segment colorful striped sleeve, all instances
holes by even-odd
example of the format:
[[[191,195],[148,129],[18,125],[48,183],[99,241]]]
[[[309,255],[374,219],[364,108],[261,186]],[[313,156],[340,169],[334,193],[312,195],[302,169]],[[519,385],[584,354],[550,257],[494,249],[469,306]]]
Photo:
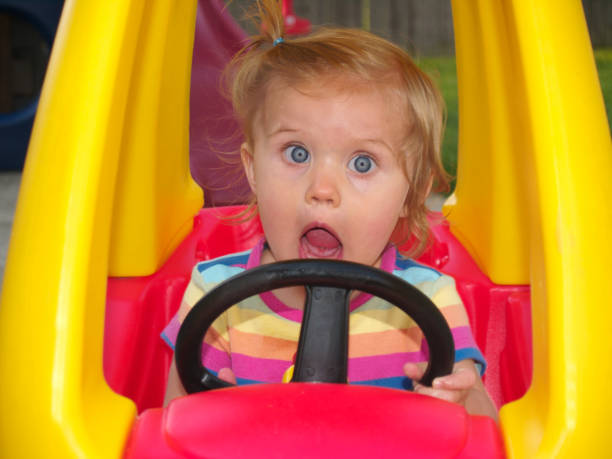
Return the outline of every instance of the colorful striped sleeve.
[[[451,276],[441,275],[434,283],[432,287],[435,290],[431,296],[432,301],[439,308],[446,320],[451,330],[455,345],[455,361],[458,362],[462,360],[471,359],[476,363],[479,368],[482,376],[486,367],[486,362],[473,337],[468,316],[462,301],[460,298],[456,289],[455,281]]]
[[[196,265],[192,271],[191,279],[186,289],[178,311],[162,332],[161,337],[174,351],[176,340],[181,324],[194,305],[209,291],[221,282],[244,270],[245,263],[248,258],[248,252],[223,257],[209,262],[203,262]],[[207,368],[215,373],[222,368],[231,368],[231,363],[227,316],[226,312],[216,319],[205,336],[202,346],[202,362]]]
[[[454,278],[443,274],[432,268],[420,264],[410,259],[401,259],[396,262],[394,273],[416,287],[429,297],[435,305],[439,308],[446,320],[453,336],[455,347],[455,361],[458,362],[462,360],[471,359],[476,363],[482,375],[486,367],[486,362],[473,337],[468,316],[462,301],[457,291]]]

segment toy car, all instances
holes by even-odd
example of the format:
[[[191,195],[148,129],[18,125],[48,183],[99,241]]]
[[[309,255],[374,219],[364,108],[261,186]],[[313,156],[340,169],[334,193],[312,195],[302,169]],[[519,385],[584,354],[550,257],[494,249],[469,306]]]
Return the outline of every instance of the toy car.
[[[5,270],[0,309],[0,449],[6,457],[130,457],[293,456],[568,457],[601,456],[610,449],[607,437],[612,396],[607,378],[612,374],[611,343],[605,337],[611,317],[606,285],[610,278],[612,210],[607,202],[612,193],[612,146],[581,2],[453,1],[461,121],[457,186],[443,209],[444,219],[433,226],[435,242],[420,260],[455,276],[479,345],[488,361],[485,385],[500,408],[500,426],[487,418],[469,415],[459,406],[408,392],[372,387],[305,383],[247,386],[187,395],[162,408],[165,380],[171,356],[158,335],[178,306],[194,262],[250,246],[260,232],[257,223],[230,226],[222,216],[236,211],[231,207],[202,208],[202,192],[189,174],[189,99],[193,49],[203,32],[213,59],[223,30],[235,30],[218,0],[99,1],[67,0],[57,33],[26,160]],[[208,99],[197,102],[215,112]]]

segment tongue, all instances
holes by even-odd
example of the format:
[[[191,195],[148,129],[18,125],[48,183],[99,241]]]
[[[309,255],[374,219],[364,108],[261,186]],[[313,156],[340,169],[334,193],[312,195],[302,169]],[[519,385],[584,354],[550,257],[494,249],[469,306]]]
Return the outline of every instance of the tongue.
[[[333,235],[328,231],[324,229],[319,228],[315,228],[308,231],[305,236],[309,244],[313,246],[328,249],[332,249],[336,248],[340,246],[340,241]]]

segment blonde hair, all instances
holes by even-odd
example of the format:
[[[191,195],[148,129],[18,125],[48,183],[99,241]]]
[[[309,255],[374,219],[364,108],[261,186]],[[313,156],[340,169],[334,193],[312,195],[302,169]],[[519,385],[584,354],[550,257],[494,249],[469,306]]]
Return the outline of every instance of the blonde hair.
[[[437,191],[448,190],[448,177],[441,163],[440,152],[445,116],[444,103],[440,93],[430,78],[418,67],[404,50],[388,41],[364,30],[322,27],[307,36],[285,38],[280,0],[256,0],[255,11],[251,16],[261,33],[252,37],[249,42],[232,60],[226,70],[225,79],[236,117],[241,126],[246,142],[252,146],[252,121],[264,98],[269,84],[281,81],[293,87],[328,77],[348,77],[386,90],[405,115],[406,121],[405,143],[401,163],[410,186],[405,203],[406,218],[401,219],[392,239],[398,245],[409,239],[415,239],[408,255],[419,255],[428,244],[430,235],[425,201],[433,180]]]

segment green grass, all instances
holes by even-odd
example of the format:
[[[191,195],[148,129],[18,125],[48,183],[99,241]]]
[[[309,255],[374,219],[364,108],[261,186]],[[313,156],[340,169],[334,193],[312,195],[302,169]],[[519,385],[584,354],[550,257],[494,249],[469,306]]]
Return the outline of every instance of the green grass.
[[[612,52],[612,48],[608,48],[602,49],[595,50],[595,55],[596,65],[598,70],[601,87],[604,99],[609,126],[612,126]]]
[[[434,58],[423,58],[419,60],[420,67],[433,77],[440,88],[445,100],[447,108],[447,121],[445,135],[442,148],[442,157],[445,168],[453,177],[456,175],[457,161],[458,117],[457,78],[454,57],[436,57]],[[595,50],[595,58],[607,114],[609,126],[612,119],[612,48]],[[454,181],[452,187],[454,188]]]
[[[455,61],[454,57],[437,57],[433,58],[424,58],[419,61],[419,66],[432,77],[440,89],[445,100],[447,112],[447,118],[445,132],[442,147],[442,159],[445,169],[453,178],[455,177],[457,168],[458,115],[457,79]],[[454,180],[451,185],[454,189]]]

